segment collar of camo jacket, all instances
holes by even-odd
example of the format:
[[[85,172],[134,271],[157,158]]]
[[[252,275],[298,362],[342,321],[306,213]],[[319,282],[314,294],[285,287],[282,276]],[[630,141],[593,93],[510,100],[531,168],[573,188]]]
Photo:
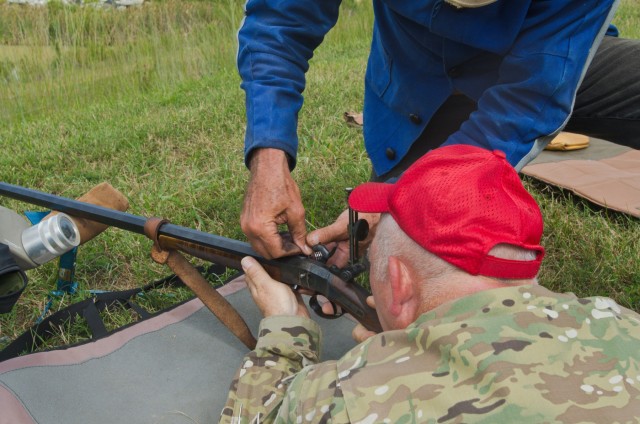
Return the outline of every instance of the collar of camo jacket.
[[[444,0],[448,3],[458,8],[476,8],[488,5],[496,2],[498,0]]]

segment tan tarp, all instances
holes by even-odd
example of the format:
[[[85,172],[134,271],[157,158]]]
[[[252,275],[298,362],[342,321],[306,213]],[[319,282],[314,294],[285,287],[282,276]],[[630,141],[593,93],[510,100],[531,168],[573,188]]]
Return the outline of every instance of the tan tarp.
[[[594,203],[610,209],[628,214],[640,218],[640,151],[591,138],[589,148],[582,150],[555,152],[545,151],[534,161],[523,169],[522,173],[540,180],[551,185],[566,189]]]

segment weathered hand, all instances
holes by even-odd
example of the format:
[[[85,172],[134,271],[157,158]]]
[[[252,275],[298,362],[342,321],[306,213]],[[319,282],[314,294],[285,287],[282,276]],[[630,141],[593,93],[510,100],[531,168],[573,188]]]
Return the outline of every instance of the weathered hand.
[[[308,311],[300,294],[287,285],[272,279],[260,264],[253,257],[244,257],[241,262],[246,278],[250,292],[256,304],[262,313],[264,317],[274,316],[278,315],[283,316],[296,316],[309,317]]]
[[[348,264],[349,256],[349,241],[348,229],[349,219],[348,210],[344,210],[339,216],[333,224],[313,231],[307,234],[306,240],[308,245],[313,246],[317,244],[322,244],[327,246],[331,250],[337,242],[336,251],[328,261],[327,265],[335,265],[341,268]],[[377,224],[380,218],[380,214],[374,213],[359,213],[359,219],[365,219],[369,225],[369,233],[365,240],[360,243],[360,251],[364,252],[371,242],[376,229]]]
[[[308,255],[312,253],[311,248],[305,244],[306,231],[305,220],[305,212],[298,187],[290,174],[286,155],[282,150],[274,149],[259,149],[253,153],[250,164],[251,177],[246,190],[241,217],[241,227],[253,248],[260,254],[267,258],[272,258],[301,253]],[[286,224],[291,235],[290,239],[282,237],[279,232],[278,225]]]

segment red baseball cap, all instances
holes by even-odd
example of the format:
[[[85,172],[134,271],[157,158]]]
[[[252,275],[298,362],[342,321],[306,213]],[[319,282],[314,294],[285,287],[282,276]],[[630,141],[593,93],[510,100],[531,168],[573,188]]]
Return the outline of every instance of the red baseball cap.
[[[516,171],[507,161],[503,152],[496,150],[492,152],[478,147],[466,145],[452,145],[432,150],[409,167],[395,184],[379,183],[366,183],[354,188],[349,197],[349,204],[356,212],[389,212],[405,233],[429,252],[473,275],[479,275],[509,279],[527,279],[537,276],[545,251],[540,242],[543,230],[543,220],[537,203],[524,187]],[[489,251],[498,244],[508,244],[537,252],[536,260],[526,261],[503,259],[489,255]]]

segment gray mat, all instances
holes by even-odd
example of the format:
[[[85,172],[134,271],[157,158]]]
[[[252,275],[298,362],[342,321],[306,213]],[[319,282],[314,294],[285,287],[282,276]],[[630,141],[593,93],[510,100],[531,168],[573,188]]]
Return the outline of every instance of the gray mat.
[[[0,364],[0,423],[96,423],[216,423],[227,395],[229,384],[247,349],[198,301],[194,300],[180,307],[188,316],[167,324],[162,323],[129,338],[109,352],[91,353],[87,359],[86,345],[56,352],[57,358],[50,353],[29,355]],[[340,356],[354,345],[350,335],[355,323],[345,318],[332,321],[318,318],[324,333],[324,359],[332,359]],[[260,315],[245,288],[226,297],[241,313],[256,335]]]

